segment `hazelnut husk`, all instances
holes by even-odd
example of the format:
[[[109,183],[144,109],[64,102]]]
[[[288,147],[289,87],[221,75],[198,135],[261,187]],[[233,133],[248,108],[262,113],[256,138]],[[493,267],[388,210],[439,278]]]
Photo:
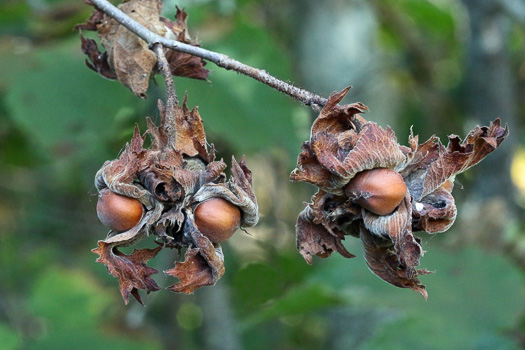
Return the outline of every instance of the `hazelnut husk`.
[[[221,198],[211,198],[199,204],[196,208],[194,214],[196,224],[200,232],[208,238],[212,243],[219,243],[225,241],[231,237],[240,226],[241,216],[241,211],[237,206],[228,201]]]
[[[141,203],[136,199],[124,196],[116,193],[106,188],[100,191],[97,206],[97,214],[100,221],[106,226],[112,230],[118,232],[124,232],[134,227],[140,220],[144,212],[144,209]]]
[[[366,170],[358,173],[345,187],[345,193],[348,197],[352,198],[354,203],[375,214],[380,215],[388,215],[392,213],[402,201],[407,191],[407,187],[403,179],[400,174],[393,170],[385,168],[376,168],[374,169]]]

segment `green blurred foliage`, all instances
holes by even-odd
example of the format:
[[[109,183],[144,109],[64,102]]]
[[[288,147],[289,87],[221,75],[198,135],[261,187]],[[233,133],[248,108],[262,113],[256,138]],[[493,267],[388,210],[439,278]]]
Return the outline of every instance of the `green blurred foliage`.
[[[146,101],[140,100],[118,83],[101,78],[85,66],[78,35],[70,29],[91,14],[88,7],[77,1],[10,1],[0,9],[0,136],[0,318],[0,345],[5,349],[205,349],[210,332],[203,292],[188,296],[161,291],[145,296],[146,310],[132,300],[127,307],[121,301],[116,280],[108,274],[90,250],[107,234],[95,214],[96,194],[92,177],[105,160],[115,158],[130,138],[136,123],[145,131],[145,115],[157,122],[156,99],[165,97],[161,77],[151,87]],[[348,260],[335,255],[327,259],[317,259],[309,267],[294,248],[294,219],[313,191],[309,186],[287,183],[302,142],[307,138],[311,115],[309,109],[253,80],[209,64],[209,82],[177,78],[175,82],[180,99],[187,91],[189,107],[199,106],[209,141],[217,146],[219,155],[229,163],[230,155],[248,154],[248,166],[253,170],[263,215],[260,226],[249,231],[251,236],[235,237],[225,247],[227,270],[218,288],[225,288],[228,298],[222,301],[234,317],[233,331],[245,349],[388,349],[411,348],[438,349],[517,349],[520,345],[515,334],[523,336],[524,288],[523,273],[501,248],[492,252],[479,248],[451,247],[444,238],[424,239],[426,253],[421,265],[436,272],[421,278],[431,294],[426,302],[417,293],[392,287],[369,273],[362,258]],[[400,17],[417,39],[424,38],[426,56],[415,55],[405,37],[384,16],[377,42],[398,64],[385,73],[385,79],[393,79],[402,93],[401,110],[405,132],[396,130],[399,140],[405,140],[410,126],[427,132],[447,133],[465,117],[458,110],[430,121],[421,117],[429,99],[445,96],[454,107],[463,96],[457,92],[464,78],[461,64],[465,49],[457,36],[460,26],[456,2],[405,0],[381,2],[388,15]],[[179,2],[188,11],[191,34],[202,39],[203,46],[267,71],[283,80],[300,81],[296,73],[296,59],[269,14],[280,6],[275,2],[250,1],[202,1]],[[171,268],[176,252],[151,262],[160,271]],[[523,49],[524,32],[515,29],[511,37],[513,53]],[[349,237],[347,246],[359,256],[359,241]],[[155,277],[164,288],[173,283],[160,273]],[[174,15],[173,2],[166,2],[166,16]],[[462,235],[453,229],[444,236]],[[418,93],[423,85],[428,93]]]
[[[145,337],[141,338],[136,334],[123,337],[111,335],[111,318],[107,316],[108,307],[117,301],[118,296],[111,297],[99,286],[94,278],[81,270],[68,270],[64,268],[55,268],[51,267],[42,274],[36,281],[28,301],[29,307],[36,317],[41,317],[44,321],[42,332],[34,341],[28,342],[25,349],[132,349],[161,349],[160,345],[153,340]]]
[[[384,288],[386,284],[367,270],[362,259],[358,258],[344,264],[339,263],[343,260],[338,257],[327,262],[311,276],[312,282],[335,287],[352,302],[358,305],[392,314],[392,320],[376,329],[374,336],[367,340],[365,349],[385,348],[389,349],[410,348],[440,349],[447,348],[489,348],[492,340],[506,345],[500,348],[517,348],[517,344],[506,337],[518,320],[525,306],[523,273],[506,258],[474,248],[450,252],[439,246],[438,242],[426,242],[425,248],[427,252],[422,260],[422,266],[434,272],[422,278],[429,291],[429,297],[426,302],[418,294],[403,293],[405,290]],[[451,234],[459,234],[452,229]]]
[[[11,350],[19,348],[21,344],[21,340],[18,334],[6,324],[0,324],[0,338],[2,341],[2,345],[5,350]]]
[[[211,71],[208,83],[181,78],[177,85],[179,93],[187,91],[190,106],[198,105],[210,140],[226,143],[230,147],[243,153],[279,151],[287,155],[297,151],[301,141],[295,119],[308,119],[308,111],[287,97],[254,80],[210,65],[207,66]],[[254,67],[262,67],[273,75],[285,80],[291,79],[292,75],[290,60],[277,46],[265,30],[254,26],[242,18],[232,19],[231,28],[213,41],[203,43],[207,49],[219,52],[227,52],[229,56]],[[291,160],[296,161],[294,156]]]

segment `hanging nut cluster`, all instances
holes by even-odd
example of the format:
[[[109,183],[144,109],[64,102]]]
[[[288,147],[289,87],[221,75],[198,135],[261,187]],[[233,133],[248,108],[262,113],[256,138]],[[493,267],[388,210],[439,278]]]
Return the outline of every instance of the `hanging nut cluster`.
[[[118,279],[122,296],[127,304],[130,294],[142,303],[138,290],[155,291],[160,288],[151,276],[159,271],[147,266],[147,262],[154,257],[164,248],[186,249],[183,262],[176,262],[175,267],[163,272],[181,280],[168,288],[175,292],[191,293],[198,288],[215,284],[224,272],[224,259],[220,243],[230,238],[239,228],[254,226],[258,220],[258,207],[252,185],[252,177],[244,158],[239,163],[233,157],[231,167],[232,176],[228,179],[225,173],[226,163],[222,160],[216,161],[214,146],[209,147],[199,113],[186,107],[186,99],[179,105],[172,85],[167,82],[167,107],[159,101],[161,125],[157,126],[148,118],[148,130],[142,136],[137,126],[132,139],[118,159],[107,161],[96,174],[95,184],[99,193],[97,212],[100,221],[110,229],[107,238],[98,242],[98,247],[92,251],[100,255],[97,261],[105,264],[109,273]],[[154,53],[147,43],[89,1],[95,11],[86,22],[75,26],[79,30],[97,31],[100,45],[106,50],[100,51],[96,40],[81,37],[82,51],[87,56],[86,65],[104,77],[118,80],[138,97],[145,98],[150,79],[160,71],[171,81],[171,75],[206,80],[209,72],[205,67],[206,62],[199,57],[165,48]],[[162,2],[158,0],[126,0],[118,6],[121,11],[155,34],[194,46],[200,46],[189,36],[186,11],[177,8],[174,22],[161,16]],[[130,246],[150,235],[154,235],[159,247],[152,249],[139,249],[126,256],[118,247]],[[150,136],[152,146],[143,149],[146,134]]]
[[[420,240],[412,234],[418,230],[433,233],[446,231],[454,222],[457,212],[454,200],[451,194],[455,176],[473,166],[498,147],[507,138],[508,128],[500,126],[500,120],[496,119],[489,127],[475,127],[462,142],[458,136],[450,135],[448,147],[444,147],[435,135],[423,144],[418,144],[418,136],[410,135],[408,147],[400,146],[391,128],[385,130],[374,123],[366,120],[358,114],[367,111],[367,107],[360,103],[341,106],[337,105],[348,92],[348,88],[332,95],[312,126],[310,140],[304,143],[298,159],[298,165],[291,175],[291,180],[309,182],[318,187],[318,191],[298,217],[296,228],[298,249],[308,263],[312,263],[312,256],[328,257],[334,250],[348,258],[355,257],[341,244],[347,234],[360,238],[363,244],[366,261],[370,270],[384,280],[396,286],[415,290],[427,297],[426,287],[419,282],[418,275],[430,273],[424,269],[416,269],[423,252]]]
[[[102,223],[111,230],[105,240],[100,241],[94,252],[100,255],[98,261],[106,265],[109,272],[119,280],[121,292],[126,303],[130,294],[142,303],[138,290],[156,291],[160,288],[150,276],[158,272],[145,264],[164,247],[186,249],[184,262],[176,262],[174,268],[164,272],[181,280],[167,289],[177,292],[191,293],[198,288],[215,284],[224,272],[224,259],[220,243],[228,239],[241,227],[252,227],[258,222],[258,208],[252,185],[252,177],[243,157],[240,163],[232,159],[232,175],[228,180],[224,172],[226,165],[222,160],[216,161],[214,147],[208,148],[202,121],[196,109],[189,111],[185,102],[168,112],[159,100],[161,123],[157,128],[148,117],[148,131],[143,135],[136,129],[132,140],[118,159],[107,161],[97,173],[95,183],[99,193],[97,213]],[[129,246],[150,235],[154,236],[159,244],[158,248],[135,250],[130,256],[120,252],[117,247]],[[142,147],[147,133],[151,138],[151,147],[147,149]]]

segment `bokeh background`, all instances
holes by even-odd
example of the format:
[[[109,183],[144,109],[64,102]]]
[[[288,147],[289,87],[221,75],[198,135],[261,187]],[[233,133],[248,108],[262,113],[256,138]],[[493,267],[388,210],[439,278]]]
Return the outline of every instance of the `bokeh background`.
[[[136,122],[144,131],[146,115],[159,122],[156,100],[165,96],[161,76],[151,87],[146,100],[140,100],[117,82],[105,80],[85,66],[78,33],[71,28],[89,17],[92,9],[79,0],[3,0],[0,8],[0,348],[5,349],[362,349],[517,349],[525,347],[525,136],[525,0],[337,0],[327,1],[305,0],[166,0],[163,13],[172,19],[177,4],[188,12],[190,33],[205,47],[228,55],[324,96],[352,84],[353,88],[343,102],[363,102],[371,109],[364,117],[394,129],[400,143],[406,145],[411,125],[422,141],[436,133],[445,143],[447,134],[464,135],[476,125],[486,125],[498,116],[510,126],[510,137],[481,164],[458,177],[454,193],[459,213],[456,223],[448,232],[432,236],[420,234],[426,252],[420,266],[436,272],[421,278],[430,293],[427,302],[417,293],[392,287],[371,274],[363,261],[360,242],[350,236],[344,244],[357,258],[348,260],[336,255],[307,265],[295,249],[294,220],[316,189],[309,185],[287,181],[315,115],[305,106],[249,78],[208,64],[210,82],[175,79],[179,98],[187,91],[189,107],[198,106],[209,138],[225,161],[246,154],[248,166],[252,169],[261,212],[261,223],[246,234],[239,232],[225,244],[226,273],[216,286],[199,289],[194,295],[179,295],[163,290],[144,296],[146,309],[133,300],[125,307],[116,281],[90,251],[108,232],[97,219],[94,175],[106,159],[115,159],[130,138]],[[171,268],[178,254],[165,251],[150,263],[160,271]],[[176,281],[159,273],[155,279],[165,288]],[[154,246],[150,239],[143,246]]]

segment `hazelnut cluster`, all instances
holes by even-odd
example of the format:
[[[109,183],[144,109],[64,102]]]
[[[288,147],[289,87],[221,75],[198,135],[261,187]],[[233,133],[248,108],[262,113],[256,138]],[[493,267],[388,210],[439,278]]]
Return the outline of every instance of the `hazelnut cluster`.
[[[420,240],[412,232],[423,231],[434,233],[446,231],[454,222],[457,212],[452,192],[455,176],[476,164],[501,144],[507,136],[508,129],[501,126],[498,118],[488,127],[475,127],[462,142],[457,135],[449,135],[449,144],[445,148],[436,136],[418,145],[418,136],[410,135],[408,147],[399,145],[391,128],[385,130],[374,123],[367,121],[358,114],[366,111],[367,107],[360,103],[341,106],[337,105],[348,92],[348,88],[332,95],[312,126],[310,139],[303,144],[297,167],[291,174],[291,180],[309,182],[318,187],[318,191],[298,217],[296,228],[298,249],[308,263],[312,263],[312,256],[328,257],[334,250],[348,258],[355,257],[341,244],[347,234],[357,237],[362,241],[367,264],[371,271],[384,280],[396,286],[417,291],[427,298],[426,287],[419,282],[418,275],[430,273],[426,270],[416,268],[423,253]]]
[[[163,272],[177,278],[181,281],[169,287],[171,291],[189,293],[203,286],[213,285],[224,274],[224,259],[220,243],[228,239],[241,227],[252,227],[258,222],[258,208],[252,185],[252,176],[243,159],[238,163],[233,157],[231,170],[232,175],[228,180],[224,172],[226,165],[222,160],[216,161],[213,146],[208,147],[201,119],[196,109],[189,111],[185,100],[182,106],[175,105],[174,110],[168,112],[159,100],[161,125],[156,127],[148,117],[148,131],[142,136],[137,127],[132,140],[118,159],[106,162],[96,175],[95,184],[99,192],[97,211],[100,221],[110,229],[108,237],[98,242],[98,247],[92,251],[100,255],[97,261],[106,264],[109,273],[119,280],[121,292],[126,303],[130,294],[142,303],[138,290],[154,291],[161,289],[151,277],[157,271],[146,264],[163,248],[186,249],[184,262],[175,262],[175,267]],[[150,235],[154,235],[159,246],[154,249],[141,249],[127,255],[119,251],[118,247],[129,246]],[[151,136],[151,148],[143,148],[146,133]]]

